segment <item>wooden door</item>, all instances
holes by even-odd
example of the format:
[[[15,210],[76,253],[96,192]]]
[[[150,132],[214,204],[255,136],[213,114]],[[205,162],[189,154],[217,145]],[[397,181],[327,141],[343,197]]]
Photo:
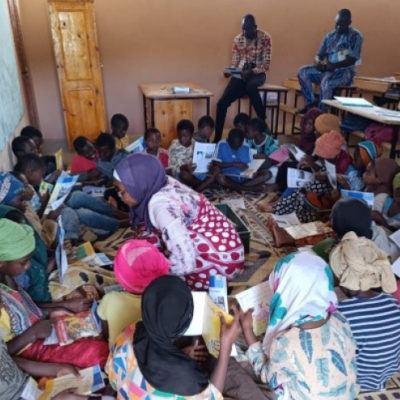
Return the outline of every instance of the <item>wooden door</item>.
[[[51,29],[63,108],[67,138],[70,146],[76,137],[82,135],[92,139],[96,138],[100,132],[106,130],[107,125],[104,101],[101,68],[96,30],[93,0],[49,0],[49,6]]]

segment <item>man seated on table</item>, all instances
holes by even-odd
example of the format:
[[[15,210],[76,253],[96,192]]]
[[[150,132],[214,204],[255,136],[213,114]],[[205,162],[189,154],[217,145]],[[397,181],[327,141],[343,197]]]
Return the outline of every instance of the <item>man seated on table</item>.
[[[264,84],[266,77],[266,73],[269,68],[271,56],[271,39],[269,34],[258,29],[253,15],[248,14],[242,20],[242,33],[235,37],[232,50],[232,67],[240,69],[241,73],[233,74],[224,92],[217,105],[215,136],[214,143],[220,141],[223,131],[227,110],[231,103],[247,94],[259,118],[265,122],[266,112],[257,89],[260,85]],[[224,75],[229,77],[229,74]]]
[[[363,40],[362,34],[356,29],[351,27],[351,11],[347,9],[342,9],[337,14],[335,20],[335,29],[326,35],[316,56],[315,64],[302,67],[299,71],[298,76],[302,92],[305,98],[306,106],[298,112],[305,113],[309,108],[319,105],[315,97],[312,86],[313,83],[320,85],[320,101],[327,99],[331,99],[335,88],[342,86],[351,84],[355,73],[355,66],[361,64],[361,51]]]

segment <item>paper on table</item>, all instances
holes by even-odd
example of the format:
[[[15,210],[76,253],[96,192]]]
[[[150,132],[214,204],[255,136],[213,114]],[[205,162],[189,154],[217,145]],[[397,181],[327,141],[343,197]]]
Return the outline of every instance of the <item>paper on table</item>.
[[[188,87],[179,86],[175,86],[172,88],[172,92],[175,94],[186,94],[190,93],[190,88]]]
[[[261,283],[238,294],[235,297],[243,311],[246,311],[252,308],[254,309],[253,314],[253,331],[257,337],[265,332],[269,318],[269,310],[273,294],[268,281]]]
[[[370,208],[373,208],[374,204],[374,193],[370,192],[364,192],[356,191],[341,189],[341,196],[344,197],[349,197],[356,198],[362,200],[363,200],[367,203]]]
[[[366,100],[367,99],[356,97],[346,97],[334,96],[335,100],[339,101],[342,105],[348,106],[363,107],[373,107],[373,104]]]
[[[231,208],[242,209],[246,209],[246,206],[243,198],[234,198],[232,199],[226,199],[221,202],[221,204],[225,204],[231,207]]]
[[[203,143],[195,142],[193,154],[193,162],[196,166],[194,173],[200,174],[207,173],[209,165],[215,156],[216,148],[216,144],[210,143]]]
[[[312,181],[314,175],[310,172],[302,170],[292,168],[288,168],[287,171],[287,186],[290,188],[298,188],[303,186]]]
[[[324,160],[325,166],[326,169],[329,182],[333,188],[333,189],[337,189],[337,184],[336,167],[335,165],[331,163],[326,160]]]
[[[398,230],[389,236],[389,237],[400,249],[400,229]]]
[[[272,214],[272,216],[275,221],[278,225],[279,227],[284,228],[290,226],[297,225],[301,224],[295,212],[291,213],[292,214],[278,215]]]

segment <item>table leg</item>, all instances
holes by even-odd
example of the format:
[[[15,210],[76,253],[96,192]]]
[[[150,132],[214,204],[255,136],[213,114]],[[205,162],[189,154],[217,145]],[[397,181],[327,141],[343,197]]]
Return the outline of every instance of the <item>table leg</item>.
[[[154,127],[155,127],[155,123],[154,108],[154,99],[150,99],[151,108],[150,113],[151,111],[151,126]]]
[[[210,97],[207,97],[206,100],[206,115],[209,116],[210,114]]]
[[[146,131],[148,127],[147,122],[147,112],[146,101],[146,97],[143,93],[143,103],[144,119],[144,123],[145,129]]]
[[[390,158],[395,159],[396,155],[396,150],[399,132],[399,125],[394,125],[393,128],[392,138],[391,143]]]
[[[275,137],[277,137],[278,133],[278,126],[280,110],[280,103],[281,93],[279,90],[277,93],[277,106],[276,113],[275,130]]]

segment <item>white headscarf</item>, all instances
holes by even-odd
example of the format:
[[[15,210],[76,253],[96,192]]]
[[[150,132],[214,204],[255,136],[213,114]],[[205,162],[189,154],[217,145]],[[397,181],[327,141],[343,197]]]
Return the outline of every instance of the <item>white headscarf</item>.
[[[274,293],[271,303],[270,310],[270,319],[264,339],[263,344],[263,349],[266,355],[269,356],[270,347],[273,340],[279,332],[283,331],[293,326],[298,326],[308,322],[317,321],[325,319],[328,314],[335,311],[338,303],[337,297],[334,291],[333,275],[331,270],[324,260],[310,251],[301,251],[303,252],[293,253],[288,255],[279,260],[269,278],[270,286]]]

